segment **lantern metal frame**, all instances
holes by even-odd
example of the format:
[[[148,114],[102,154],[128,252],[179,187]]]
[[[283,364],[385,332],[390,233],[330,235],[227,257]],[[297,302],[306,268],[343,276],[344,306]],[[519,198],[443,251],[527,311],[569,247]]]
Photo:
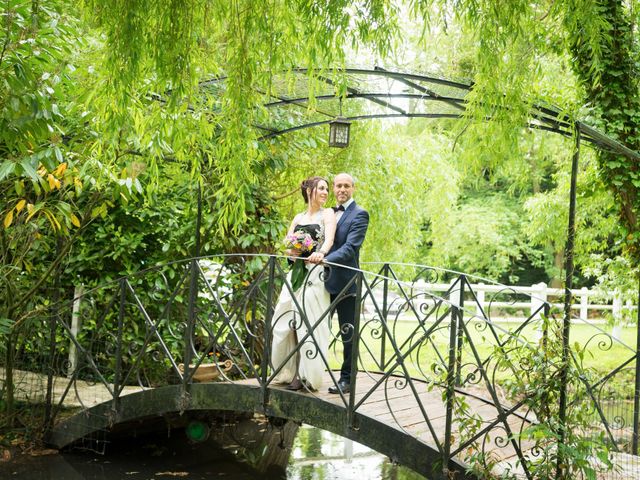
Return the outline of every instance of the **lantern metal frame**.
[[[338,117],[329,123],[329,146],[332,147],[344,148],[349,145],[350,135],[350,128],[351,122],[342,117]]]

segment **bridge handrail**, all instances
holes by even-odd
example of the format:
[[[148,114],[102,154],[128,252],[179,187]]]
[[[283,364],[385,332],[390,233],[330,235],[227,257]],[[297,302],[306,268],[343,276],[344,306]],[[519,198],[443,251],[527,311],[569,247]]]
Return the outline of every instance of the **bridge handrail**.
[[[551,303],[539,301],[525,320],[516,325],[495,322],[490,308],[518,305],[502,301],[504,295],[523,295],[510,286],[490,285],[494,298],[488,302],[467,275],[434,268],[442,277],[451,276],[449,283],[434,283],[440,290],[428,291],[420,281],[428,266],[403,264],[396,269],[387,262],[377,272],[352,268],[359,314],[346,331],[358,333],[351,336],[358,369],[363,376],[377,379],[356,397],[357,383],[354,376],[351,392],[337,396],[347,412],[349,426],[356,429],[355,418],[367,399],[383,389],[389,413],[400,428],[404,428],[394,409],[393,391],[405,390],[412,393],[403,400],[415,403],[428,429],[429,441],[435,444],[445,463],[475,444],[488,449],[487,438],[501,436],[522,465],[527,465],[521,436],[509,422],[517,421],[521,432],[533,421],[527,395],[510,403],[499,397],[500,375],[517,378],[522,374],[520,358],[534,354],[548,342],[557,341],[546,332],[554,321]],[[77,297],[54,315],[64,338],[70,339],[80,361],[71,362],[78,369],[67,373],[70,381],[58,405],[74,393],[81,378],[97,378],[115,408],[132,378],[141,386],[149,386],[147,369],[170,362],[170,371],[187,393],[201,366],[212,364],[219,368],[219,379],[231,381],[235,377],[257,381],[267,400],[267,389],[273,388],[275,375],[296,355],[318,355],[335,384],[338,379],[333,370],[342,347],[340,333],[332,332],[332,345],[328,354],[318,348],[314,328],[330,317],[330,310],[348,293],[346,286],[320,318],[307,319],[304,295],[294,300],[293,308],[307,328],[297,337],[298,344],[280,365],[274,365],[270,355],[273,308],[280,283],[293,294],[283,266],[287,256],[256,254],[211,255],[157,265],[83,293],[86,315],[95,314],[93,332],[83,332],[72,324]],[[469,437],[449,440],[459,416],[472,418],[474,413],[460,411],[457,398],[476,395],[479,388],[487,395],[487,405],[494,405],[496,418]],[[240,274],[249,262],[217,263],[217,269],[206,269],[205,262],[236,257],[266,259],[244,287],[228,292],[221,266],[228,265],[232,276]],[[446,413],[446,434],[442,439],[422,401],[425,385],[442,390]],[[590,387],[598,397],[609,382],[628,368],[628,359],[620,367]],[[598,348],[610,348],[617,341],[595,326]],[[608,436],[616,442],[605,412],[599,408],[597,413]],[[142,332],[143,345],[127,343],[133,331]],[[237,366],[231,372],[220,367],[228,360]],[[526,327],[538,332],[540,336],[522,335]],[[584,402],[584,394],[574,393],[573,402]],[[414,318],[408,324],[402,316]],[[329,269],[342,267],[328,263]],[[185,268],[172,269],[178,263]],[[406,281],[398,273],[409,275]]]

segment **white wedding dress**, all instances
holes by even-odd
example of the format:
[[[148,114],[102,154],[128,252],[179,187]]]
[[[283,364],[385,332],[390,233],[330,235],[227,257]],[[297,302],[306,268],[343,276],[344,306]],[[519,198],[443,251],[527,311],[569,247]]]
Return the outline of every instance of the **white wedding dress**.
[[[324,268],[320,265],[306,264],[307,274],[302,286],[294,294],[297,304],[293,301],[290,289],[284,284],[273,315],[272,327],[273,331],[271,357],[273,373],[285,364],[273,380],[278,383],[291,383],[296,375],[296,364],[298,364],[298,376],[310,389],[317,390],[321,387],[323,375],[328,363],[328,348],[330,341],[329,315],[327,311],[330,304],[330,296],[325,287],[322,278]],[[315,224],[296,225],[296,229],[311,227],[308,233],[316,233],[318,245],[322,245],[324,238],[324,225],[320,211]],[[285,363],[287,356],[299,346],[298,351]],[[291,271],[287,276],[287,283],[291,286]]]

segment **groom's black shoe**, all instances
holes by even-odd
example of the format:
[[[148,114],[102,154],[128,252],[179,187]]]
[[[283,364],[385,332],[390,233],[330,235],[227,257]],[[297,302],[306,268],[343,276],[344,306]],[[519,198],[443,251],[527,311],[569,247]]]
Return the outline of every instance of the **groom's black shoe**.
[[[337,394],[341,392],[345,394],[350,392],[350,385],[348,381],[340,380],[336,385],[329,387],[328,391],[332,394]]]

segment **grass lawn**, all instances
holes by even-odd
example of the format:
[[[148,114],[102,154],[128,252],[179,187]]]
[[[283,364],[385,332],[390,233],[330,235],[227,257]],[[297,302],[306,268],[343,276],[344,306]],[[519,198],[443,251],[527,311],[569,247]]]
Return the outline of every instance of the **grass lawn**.
[[[395,345],[402,355],[406,355],[404,363],[412,376],[434,378],[432,366],[437,363],[445,367],[448,358],[449,342],[449,322],[448,319],[431,332],[428,338],[421,338],[433,324],[427,324],[424,328],[412,321],[400,321],[388,324],[388,331],[383,336],[380,324],[372,322],[363,326],[359,342],[360,362],[364,369],[381,370],[379,364],[382,358],[382,345],[384,336],[384,356],[386,363],[395,356],[395,348],[389,337],[395,338]],[[594,326],[576,323],[571,326],[570,337],[570,344],[573,350],[584,349],[583,366],[598,372],[597,377],[602,377],[634,356],[633,349],[636,342],[636,327],[625,327],[620,329],[620,341],[610,340],[611,327],[604,325]],[[469,337],[465,334],[463,338],[462,363],[467,365],[465,371],[472,371],[478,363],[471,347],[475,347],[478,356],[483,362],[493,352],[497,344],[495,337],[489,328],[482,329],[476,328],[477,322],[468,326]],[[540,348],[540,334],[535,331],[535,327],[526,327],[520,336],[531,341],[527,344],[521,344],[523,348]],[[330,358],[332,368],[339,368],[341,356],[341,344],[338,340],[331,349]],[[503,340],[508,337],[506,331],[515,331],[520,324],[514,323],[497,324],[496,335]],[[500,370],[495,374],[498,381],[514,374],[510,371]],[[636,364],[632,361],[625,369],[625,378],[632,374]],[[403,376],[403,369],[398,365],[393,372]],[[507,347],[513,348],[519,344],[511,340]],[[633,375],[628,389],[633,393]],[[559,342],[563,341],[559,336],[549,340]]]

